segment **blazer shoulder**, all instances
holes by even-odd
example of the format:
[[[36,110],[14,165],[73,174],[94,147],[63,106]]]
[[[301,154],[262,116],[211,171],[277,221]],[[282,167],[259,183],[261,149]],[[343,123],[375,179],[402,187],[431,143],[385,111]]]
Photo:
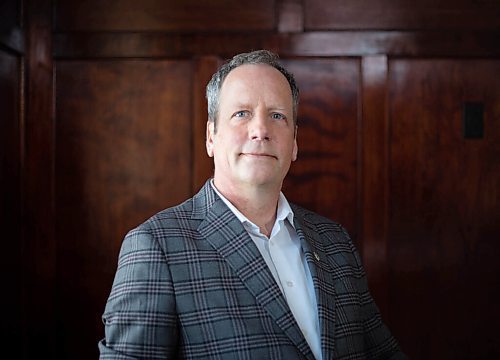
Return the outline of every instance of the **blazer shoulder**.
[[[180,228],[189,223],[192,217],[193,205],[192,198],[186,200],[182,203],[162,210],[158,212],[132,230],[130,231],[143,231],[154,232],[159,229],[171,228],[173,229]]]

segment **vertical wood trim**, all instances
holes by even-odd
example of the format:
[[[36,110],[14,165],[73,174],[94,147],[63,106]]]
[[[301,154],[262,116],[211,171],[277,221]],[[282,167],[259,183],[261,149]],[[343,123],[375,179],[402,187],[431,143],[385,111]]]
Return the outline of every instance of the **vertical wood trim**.
[[[56,263],[54,187],[54,115],[52,43],[51,22],[52,0],[26,1],[27,32],[26,61],[26,116],[24,126],[25,144],[22,175],[24,204],[23,208],[24,228],[23,238],[25,259],[24,269],[25,279],[24,284],[26,309],[24,323],[26,327],[26,358],[56,358],[55,349],[55,271]]]
[[[278,32],[285,33],[289,32],[292,33],[299,33],[304,31],[304,9],[303,0],[279,0],[276,5],[277,7],[277,15],[278,17],[277,22]]]
[[[384,318],[388,318],[388,289],[387,278],[388,272],[387,245],[388,241],[389,193],[389,129],[387,105],[387,85],[388,63],[387,57],[383,55],[363,57],[362,62],[362,125],[361,132],[362,142],[361,159],[362,165],[361,214],[362,220],[360,241],[364,264],[367,274],[370,288]]]
[[[195,73],[193,87],[193,118],[192,130],[193,157],[192,166],[192,194],[201,188],[208,178],[213,175],[213,160],[207,156],[205,144],[207,116],[207,102],[205,96],[205,92],[206,86],[213,74],[221,63],[220,59],[214,56],[206,56],[198,58],[195,64]]]

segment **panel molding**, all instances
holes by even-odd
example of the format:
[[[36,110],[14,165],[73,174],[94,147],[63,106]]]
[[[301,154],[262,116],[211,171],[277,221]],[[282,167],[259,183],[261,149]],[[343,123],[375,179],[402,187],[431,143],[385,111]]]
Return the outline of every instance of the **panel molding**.
[[[229,57],[237,53],[260,48],[265,48],[287,56],[311,56],[320,57],[386,55],[393,57],[430,57],[437,56],[456,57],[500,57],[500,47],[498,43],[500,31],[478,32],[459,31],[455,32],[430,31],[424,32],[379,31],[347,31],[341,32],[276,33],[267,32],[257,33],[217,34],[179,34],[128,32],[112,33],[55,33],[54,38],[54,57],[59,58],[152,58],[185,58],[216,54],[223,57]]]
[[[278,31],[284,33],[288,32],[295,33],[299,33],[304,31],[304,7],[303,0],[281,0],[277,2],[278,10]]]

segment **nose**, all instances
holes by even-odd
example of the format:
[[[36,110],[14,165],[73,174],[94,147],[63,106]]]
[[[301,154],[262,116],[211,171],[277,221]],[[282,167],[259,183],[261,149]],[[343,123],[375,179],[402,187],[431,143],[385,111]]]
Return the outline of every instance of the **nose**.
[[[271,140],[269,127],[268,120],[264,114],[256,114],[249,123],[249,135],[252,141],[267,141]]]

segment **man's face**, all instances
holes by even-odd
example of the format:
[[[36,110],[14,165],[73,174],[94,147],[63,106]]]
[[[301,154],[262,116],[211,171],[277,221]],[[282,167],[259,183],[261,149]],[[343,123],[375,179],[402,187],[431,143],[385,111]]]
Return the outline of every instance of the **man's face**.
[[[253,186],[272,185],[281,188],[282,182],[289,169],[291,162],[297,158],[297,150],[291,89],[286,79],[279,71],[268,65],[253,65],[247,64],[230,71],[223,84],[220,93],[216,134],[212,122],[207,123],[207,152],[214,160],[215,167],[214,180],[217,188],[236,189],[242,186]]]

